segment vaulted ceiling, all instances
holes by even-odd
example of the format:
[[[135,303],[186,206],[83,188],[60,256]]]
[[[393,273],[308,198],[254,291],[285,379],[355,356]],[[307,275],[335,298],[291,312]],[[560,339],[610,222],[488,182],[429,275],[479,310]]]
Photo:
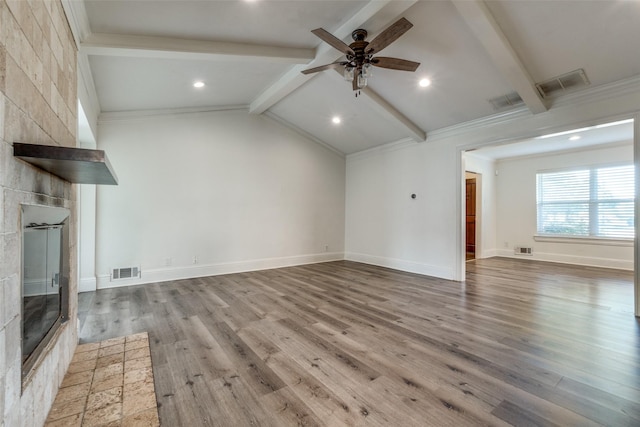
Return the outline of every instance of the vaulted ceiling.
[[[485,117],[526,109],[531,114],[545,114],[566,91],[560,90],[543,96],[535,85],[581,68],[587,77],[573,90],[588,91],[640,76],[640,1],[595,1],[555,0],[481,1],[465,0],[421,1],[239,0],[215,1],[165,0],[65,0],[74,34],[80,45],[80,60],[90,92],[95,94],[101,113],[156,110],[196,110],[246,108],[253,114],[265,114],[345,155],[399,140],[425,141],[431,132]],[[368,86],[358,98],[340,74],[330,70],[308,76],[300,71],[342,59],[342,55],[310,32],[320,26],[350,44],[353,29],[366,28],[370,40],[402,16],[415,26],[383,51],[384,56],[403,58],[422,63],[415,73],[376,68]],[[508,95],[515,105],[495,106]],[[417,84],[425,77],[433,83],[424,89]],[[204,81],[204,88],[193,87],[194,81]],[[339,126],[331,122],[334,116],[342,117]]]

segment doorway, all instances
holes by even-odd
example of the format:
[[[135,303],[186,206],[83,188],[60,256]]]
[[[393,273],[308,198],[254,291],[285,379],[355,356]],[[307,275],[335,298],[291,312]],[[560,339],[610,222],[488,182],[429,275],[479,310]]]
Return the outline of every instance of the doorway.
[[[466,261],[472,260],[476,259],[476,247],[477,240],[476,235],[477,231],[477,201],[477,178],[475,173],[470,172],[466,172],[465,176],[466,180],[466,190],[465,195],[466,203],[466,207],[465,211],[466,215]]]
[[[459,180],[464,179],[464,184],[458,180],[458,241],[457,254],[460,281],[466,278],[465,258],[470,258],[471,246],[467,236],[475,234],[470,231],[471,216],[467,217],[467,209],[473,205],[466,192],[471,191],[466,170],[482,169],[484,178],[490,172],[491,184],[476,182],[476,194],[483,188],[490,188],[489,197],[506,186],[523,181],[524,174],[535,179],[536,171],[568,168],[594,164],[617,164],[628,163],[632,158],[636,171],[640,170],[640,139],[640,119],[622,118],[599,124],[576,125],[574,129],[511,141],[501,141],[494,145],[486,144],[479,148],[475,146],[460,147]],[[563,252],[559,246],[563,241],[536,239],[536,217],[530,214],[531,208],[525,216],[513,207],[527,206],[520,202],[514,202],[513,187],[510,192],[501,199],[507,202],[497,205],[489,204],[492,217],[488,234],[484,226],[476,225],[476,231],[482,228],[485,235],[490,237],[482,254],[476,253],[475,258],[498,256],[512,256],[517,243],[532,237],[537,242],[543,242],[545,253],[573,261],[583,253]],[[631,262],[628,249],[618,249],[619,259],[625,269],[630,261],[636,275],[634,295],[635,315],[640,317],[640,242],[636,239],[630,243],[618,244],[613,246],[631,248]],[[588,261],[601,260],[604,265],[593,265],[608,268],[618,268],[604,264],[612,257],[601,254],[606,250],[607,243],[599,242],[599,250],[594,244]],[[640,197],[635,197],[635,221],[636,235],[640,234]],[[524,232],[516,227],[523,222],[505,220],[528,217],[527,228]],[[516,167],[509,163],[517,158],[529,162],[524,170],[521,165]],[[500,175],[502,184],[495,188],[499,171],[496,163],[500,159],[500,172],[508,172]],[[501,227],[494,240],[490,233],[499,222]],[[636,172],[635,181],[636,195],[640,186],[640,175]],[[476,232],[475,251],[479,251],[478,236]],[[478,166],[475,157],[487,160]],[[481,210],[476,200],[476,219]],[[577,244],[589,244],[572,241],[571,251]],[[535,200],[535,194],[529,194],[527,200]],[[545,159],[546,164],[542,165],[540,159]],[[631,154],[624,154],[631,149]],[[536,182],[528,178],[528,182]]]

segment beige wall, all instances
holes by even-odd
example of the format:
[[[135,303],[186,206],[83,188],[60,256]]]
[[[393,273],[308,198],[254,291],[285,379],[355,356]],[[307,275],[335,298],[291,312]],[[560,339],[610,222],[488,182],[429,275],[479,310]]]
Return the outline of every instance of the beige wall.
[[[77,343],[76,247],[77,221],[75,213],[75,190],[72,185],[13,157],[12,142],[19,142],[69,146],[76,146],[77,95],[76,48],[60,1],[34,0],[0,0],[0,250],[2,254],[0,265],[0,418],[0,426],[42,426]],[[72,210],[70,233],[71,249],[70,318],[37,364],[33,374],[23,388],[21,372],[21,267],[20,204],[34,204],[66,207]]]

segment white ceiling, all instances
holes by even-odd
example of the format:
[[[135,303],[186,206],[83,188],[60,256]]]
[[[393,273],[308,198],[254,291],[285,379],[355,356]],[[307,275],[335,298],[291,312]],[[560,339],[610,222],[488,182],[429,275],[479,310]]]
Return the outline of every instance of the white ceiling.
[[[634,126],[632,118],[626,120],[601,123],[597,125],[566,130],[512,142],[485,147],[471,151],[476,155],[493,160],[509,159],[518,157],[595,148],[599,146],[622,145],[632,146],[634,137]]]
[[[519,0],[515,1],[404,1],[254,0],[198,1],[184,0],[68,0],[80,25],[80,60],[87,57],[101,112],[243,107],[256,114],[264,113],[345,154],[405,139],[423,140],[432,131],[496,114],[489,99],[517,91],[533,115],[553,107],[553,99],[541,99],[533,84],[581,68],[587,73],[591,86],[585,90],[640,75],[640,1]],[[309,32],[320,26],[349,44],[351,31],[359,27],[369,31],[369,40],[402,16],[415,25],[381,54],[421,62],[415,73],[376,68],[368,89],[356,99],[349,83],[333,70],[306,76],[299,71],[341,59],[340,53]],[[418,88],[417,81],[426,76],[434,83],[428,88]],[[335,114],[343,118],[338,127],[330,122]],[[207,85],[198,91],[192,85],[198,79]]]

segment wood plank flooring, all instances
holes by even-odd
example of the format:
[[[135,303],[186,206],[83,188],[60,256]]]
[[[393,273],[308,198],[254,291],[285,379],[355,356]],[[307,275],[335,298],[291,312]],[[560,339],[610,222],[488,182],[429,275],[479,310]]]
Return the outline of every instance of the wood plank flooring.
[[[640,320],[633,316],[633,272],[495,258],[467,262],[467,281],[459,283],[344,261],[104,290],[80,295],[81,342],[92,342],[145,331],[149,334],[161,426],[453,426],[502,425],[531,426],[640,426]]]

